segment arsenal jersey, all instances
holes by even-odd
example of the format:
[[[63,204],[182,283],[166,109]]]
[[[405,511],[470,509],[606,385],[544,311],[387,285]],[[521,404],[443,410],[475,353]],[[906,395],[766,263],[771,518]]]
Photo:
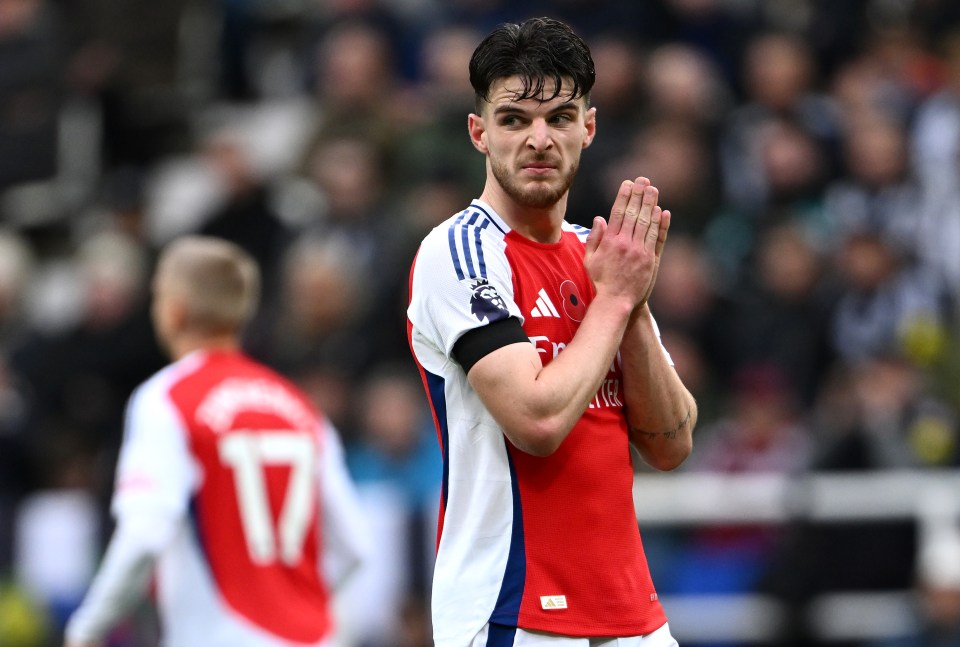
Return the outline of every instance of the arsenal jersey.
[[[514,448],[471,387],[462,368],[451,355],[455,342],[467,331],[507,317],[516,317],[546,366],[572,340],[595,293],[583,264],[587,229],[564,222],[559,243],[540,244],[515,233],[487,204],[475,200],[469,208],[434,229],[422,242],[411,273],[408,331],[412,352],[419,365],[436,424],[443,461],[441,508],[432,602],[436,645],[464,645],[488,622],[573,636],[627,636],[648,634],[667,622],[645,560],[632,499],[633,469],[624,410],[622,370],[616,359],[592,402],[556,452],[541,458]]]

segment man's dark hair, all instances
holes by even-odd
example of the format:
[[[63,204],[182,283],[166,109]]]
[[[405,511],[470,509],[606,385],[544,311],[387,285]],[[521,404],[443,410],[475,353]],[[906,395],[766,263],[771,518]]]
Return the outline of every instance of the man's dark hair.
[[[470,81],[475,91],[476,111],[480,112],[483,102],[488,101],[490,89],[496,81],[513,76],[520,77],[522,86],[517,95],[516,100],[533,99],[551,100],[560,94],[564,79],[572,84],[570,99],[588,97],[595,80],[595,68],[588,46],[567,24],[554,19],[541,17],[529,19],[519,24],[509,23],[501,24],[482,41],[474,51],[469,66]],[[543,96],[545,85],[551,79],[554,83],[553,95]]]

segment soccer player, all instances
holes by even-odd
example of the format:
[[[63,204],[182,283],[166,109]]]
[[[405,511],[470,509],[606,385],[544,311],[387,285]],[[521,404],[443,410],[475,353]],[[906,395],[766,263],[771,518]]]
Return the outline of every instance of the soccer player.
[[[331,590],[358,566],[366,550],[366,536],[336,430],[289,381],[242,354],[239,333],[254,311],[259,291],[259,272],[254,260],[234,244],[214,238],[192,236],[175,240],[162,252],[153,285],[153,318],[158,337],[174,362],[138,387],[130,399],[112,503],[117,523],[101,566],[83,603],[69,621],[65,632],[67,647],[97,647],[145,590],[155,573],[163,643],[170,646],[241,647],[320,646],[330,644],[332,627]]]
[[[476,94],[476,111],[467,118],[472,145],[486,157],[486,181],[481,197],[429,233],[421,244],[411,272],[408,335],[435,417],[444,465],[432,605],[434,636],[437,647],[531,646],[578,647],[601,645],[664,647],[675,644],[646,563],[633,505],[631,443],[653,469],[675,469],[690,454],[697,409],[662,345],[648,304],[672,215],[658,206],[658,190],[643,176],[622,182],[607,220],[595,218],[590,231],[565,222],[567,196],[583,150],[594,140],[598,117],[588,101],[595,74],[588,47],[566,24],[544,17],[498,27],[477,46],[470,63],[470,79]]]

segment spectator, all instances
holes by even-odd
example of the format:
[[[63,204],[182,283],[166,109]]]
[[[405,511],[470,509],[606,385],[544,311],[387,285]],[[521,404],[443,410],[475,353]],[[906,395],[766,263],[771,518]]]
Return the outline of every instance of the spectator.
[[[245,334],[251,335],[264,334],[260,331],[269,326],[271,314],[276,308],[278,295],[282,290],[280,266],[287,248],[295,239],[295,231],[282,219],[275,206],[270,178],[264,176],[257,164],[251,144],[237,133],[221,132],[214,135],[205,143],[201,154],[220,179],[224,192],[222,198],[212,212],[204,214],[203,221],[197,229],[197,233],[221,238],[235,243],[252,255],[260,267],[265,287],[265,295],[257,314]]]
[[[371,296],[364,287],[369,279],[358,257],[339,240],[304,237],[289,248],[283,262],[283,288],[276,317],[267,336],[251,339],[252,353],[292,376],[306,376],[320,370],[329,375],[352,381],[368,370],[373,359],[371,342],[365,334]],[[345,433],[349,433],[351,426],[348,421],[349,397],[342,388],[333,388],[328,397],[319,398],[324,410]]]
[[[369,566],[359,572],[355,583],[346,593],[345,605],[353,609],[351,616],[358,628],[352,632],[360,645],[416,647],[432,643],[429,632],[416,634],[429,626],[428,601],[435,543],[436,505],[441,483],[441,463],[429,414],[419,395],[420,385],[415,373],[405,366],[379,368],[364,381],[356,399],[358,427],[355,440],[347,446],[347,461],[371,525],[381,534],[392,537],[391,545],[383,545],[372,554]]]
[[[944,182],[951,183],[956,176],[958,155],[958,142],[960,138],[960,30],[953,29],[946,32],[936,44],[943,61],[945,77],[942,87],[921,102],[916,113],[911,137],[912,149],[912,158],[920,178],[927,186],[936,186]]]
[[[762,209],[771,191],[770,173],[778,171],[764,162],[764,154],[771,152],[766,137],[771,123],[791,123],[806,137],[812,138],[811,144],[822,148],[829,155],[839,133],[839,114],[833,100],[819,91],[817,85],[817,70],[809,44],[789,34],[763,32],[752,37],[747,44],[742,63],[742,84],[745,100],[731,111],[724,123],[721,138],[720,161],[726,199],[736,207],[751,210]],[[829,170],[832,162],[829,157],[823,162]]]
[[[138,382],[162,365],[162,355],[150,326],[148,302],[145,296],[151,259],[148,251],[123,234],[105,231],[93,235],[82,243],[74,258],[69,259],[70,276],[56,279],[66,282],[55,289],[75,293],[77,313],[68,312],[61,328],[34,329],[11,350],[9,367],[29,390],[27,433],[31,460],[47,482],[60,478],[44,463],[51,448],[61,443],[73,448],[88,460],[100,458],[110,463],[119,446],[123,414],[123,402]],[[109,479],[106,474],[95,480],[99,488],[107,488]],[[61,295],[56,292],[51,295],[60,301]]]
[[[831,321],[833,348],[838,355],[848,361],[854,362],[871,357],[898,353],[909,330],[916,325],[945,326],[952,313],[951,298],[941,275],[913,262],[908,242],[889,237],[869,224],[849,231],[841,239],[836,261],[841,283],[839,297]]]
[[[919,106],[908,137],[909,157],[915,175],[923,190],[923,207],[920,211],[918,251],[920,256],[945,276],[956,299],[960,297],[960,258],[955,252],[960,241],[960,199],[956,179],[960,173],[958,139],[960,135],[960,30],[951,27],[943,38],[937,43],[942,54],[945,79],[941,88],[925,98]]]
[[[613,32],[605,32],[597,38],[592,50],[597,72],[597,80],[591,93],[591,101],[603,116],[606,136],[584,151],[577,185],[571,193],[569,210],[571,221],[588,227],[592,219],[604,209],[609,194],[618,185],[622,166],[615,163],[629,153],[643,116],[652,99],[642,86],[643,72],[646,64],[640,51],[633,39]],[[653,171],[642,166],[634,166],[648,173]]]
[[[311,165],[315,149],[331,138],[365,137],[375,146],[387,151],[391,149],[398,134],[396,125],[402,117],[395,98],[400,82],[392,55],[389,34],[376,24],[361,20],[347,20],[333,24],[317,43],[315,57],[309,60],[314,72],[313,99],[317,125],[306,152],[306,164]]]
[[[802,127],[790,120],[768,119],[765,127],[752,134],[759,169],[764,179],[764,196],[750,207],[726,201],[702,234],[717,267],[719,287],[724,290],[747,284],[751,281],[749,268],[754,252],[766,230],[789,222],[800,228],[816,247],[824,246],[835,237],[835,226],[828,218],[824,206],[823,188],[831,176],[827,152],[819,142]]]
[[[700,238],[720,209],[720,184],[714,162],[714,151],[696,124],[679,119],[662,118],[635,129],[637,134],[629,139],[630,144],[623,156],[607,166],[606,171],[608,191],[611,178],[619,177],[629,168],[648,169],[652,181],[656,182],[663,196],[682,216],[673,223],[678,234]]]
[[[931,390],[930,380],[923,370],[901,355],[889,354],[869,358],[850,366],[844,403],[832,391],[825,389],[823,403],[827,407],[818,411],[817,421],[825,436],[820,441],[820,451],[814,466],[819,470],[861,470],[951,467],[960,466],[960,421],[950,406]],[[843,386],[843,380],[831,388]]]
[[[645,84],[648,89],[651,115],[654,117],[676,119],[696,127],[714,147],[718,129],[733,106],[734,97],[727,81],[712,59],[693,45],[670,42],[656,47],[645,59]]]
[[[708,327],[713,331],[715,356],[721,375],[735,375],[744,368],[757,363],[774,365],[781,371],[800,401],[799,406],[809,407],[813,402],[823,376],[835,358],[831,338],[831,319],[836,298],[830,286],[824,281],[824,257],[796,223],[785,223],[768,228],[757,241],[752,262],[740,289],[726,296],[712,311]]]
[[[729,341],[720,331],[717,322],[724,305],[716,293],[713,268],[702,244],[695,238],[682,234],[671,234],[671,244],[668,252],[664,254],[658,274],[658,289],[651,296],[651,307],[656,309],[664,345],[669,351],[680,376],[696,398],[700,418],[706,425],[718,415],[722,400],[721,386],[726,375],[731,372],[730,367],[722,364],[721,350]]]
[[[463,74],[473,50],[482,35],[470,25],[454,24],[437,27],[425,37],[420,54],[421,74],[418,83],[407,96],[409,115],[403,116],[407,125],[398,136],[394,180],[388,188],[403,191],[405,187],[418,183],[426,177],[438,177],[464,183],[482,180],[483,164],[478,161],[469,143],[462,136],[462,116],[472,108],[473,96],[468,79]]]
[[[351,262],[367,282],[360,288],[369,309],[365,316],[365,322],[379,321],[383,326],[383,333],[367,338],[368,352],[387,361],[408,356],[403,311],[397,300],[406,292],[407,274],[395,271],[400,264],[410,260],[412,251],[410,225],[404,218],[405,212],[400,204],[391,199],[390,169],[383,150],[369,136],[336,136],[321,143],[314,151],[309,161],[309,178],[319,191],[323,207],[304,228],[302,236],[318,238],[350,252]]]
[[[156,3],[142,0],[125,4],[122,8],[109,0],[81,0],[67,5],[66,22],[70,27],[69,88],[75,96],[96,101],[103,125],[97,145],[102,155],[101,163],[108,172],[117,166],[131,165],[148,168],[170,155],[189,150],[191,141],[188,125],[190,105],[179,81],[179,66],[183,52],[178,38],[191,0]]]
[[[63,78],[65,51],[59,5],[45,0],[7,0],[0,4],[0,191],[19,183],[52,179],[58,172],[58,126],[63,98]]]
[[[911,257],[916,257],[919,217],[918,205],[922,205],[921,187],[916,181],[909,162],[907,131],[901,123],[881,112],[859,113],[854,123],[849,124],[843,135],[843,156],[845,172],[825,187],[825,205],[830,219],[840,231],[875,229],[881,232]]]

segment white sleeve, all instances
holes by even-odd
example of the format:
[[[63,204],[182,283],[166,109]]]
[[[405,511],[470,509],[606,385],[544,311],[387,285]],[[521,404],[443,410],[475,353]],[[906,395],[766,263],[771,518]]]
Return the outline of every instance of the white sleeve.
[[[120,451],[112,507],[117,524],[100,567],[82,604],[72,616],[66,629],[68,638],[80,644],[98,643],[142,596],[149,582],[156,559],[171,539],[186,510],[195,473],[182,425],[166,397],[166,391],[155,379],[138,388],[131,398],[127,411],[123,443]]]
[[[323,572],[326,581],[333,591],[340,587],[350,575],[354,573],[371,552],[371,537],[355,487],[347,470],[343,448],[337,431],[330,422],[324,421],[322,425],[322,457],[319,476],[323,514],[322,527],[324,541]]]
[[[523,316],[515,302],[512,271],[505,255],[503,240],[473,226],[451,224],[448,228],[436,228],[423,242],[418,252],[413,270],[408,315],[416,335],[449,357],[455,343],[466,331],[512,316],[523,322]]]
[[[140,387],[133,395],[127,410],[123,443],[118,462],[111,512],[119,519],[129,512],[157,514],[165,518],[172,516],[177,517],[186,514],[191,494],[196,485],[198,473],[187,442],[187,433],[180,417],[170,400],[163,381],[153,380]]]
[[[104,558],[82,604],[71,616],[65,630],[65,635],[69,643],[84,644],[100,644],[110,631],[145,594],[150,581],[156,557],[172,536],[176,523],[174,519],[159,519],[154,516],[131,514],[120,520],[107,548]]]
[[[674,366],[674,362],[668,350],[663,342],[660,330],[655,318],[651,315],[651,321],[655,334],[665,358],[667,362],[670,366]]]

